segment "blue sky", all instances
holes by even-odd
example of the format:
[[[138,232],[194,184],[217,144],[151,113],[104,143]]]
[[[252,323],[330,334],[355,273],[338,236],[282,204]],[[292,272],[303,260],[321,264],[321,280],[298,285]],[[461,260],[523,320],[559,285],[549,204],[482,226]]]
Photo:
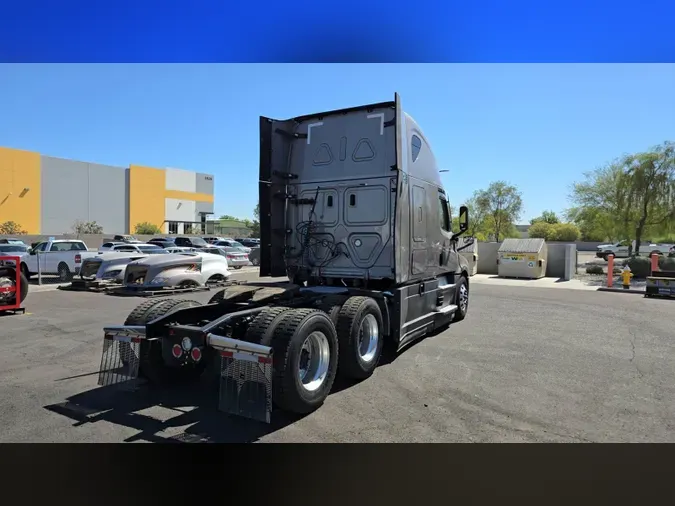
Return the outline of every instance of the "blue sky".
[[[283,119],[297,115],[388,100],[400,92],[405,110],[417,120],[430,142],[442,169],[444,184],[454,206],[459,205],[475,191],[500,178],[517,186],[523,193],[524,211],[520,221],[525,222],[547,208],[559,212],[568,207],[569,186],[587,172],[622,154],[642,150],[666,140],[675,140],[675,65],[543,64],[348,64],[96,65],[0,65],[0,145],[38,151],[47,155],[121,166],[133,163],[157,167],[173,167],[215,174],[217,213],[250,218],[257,199],[258,117],[262,115]]]

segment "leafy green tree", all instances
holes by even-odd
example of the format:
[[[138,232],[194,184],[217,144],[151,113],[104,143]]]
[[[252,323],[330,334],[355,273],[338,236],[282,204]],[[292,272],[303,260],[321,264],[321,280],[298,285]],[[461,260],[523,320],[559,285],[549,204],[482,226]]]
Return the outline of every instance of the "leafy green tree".
[[[675,227],[675,143],[665,142],[648,151],[624,156],[597,170],[585,175],[585,181],[574,185],[571,198],[575,206],[567,212],[568,216],[578,225],[584,238],[603,236],[611,240],[622,239],[635,239],[635,254],[638,254],[644,237],[667,234]]]
[[[535,221],[528,229],[528,237],[533,238],[541,238],[546,240],[550,240],[551,235],[553,231],[553,225],[544,221]]]
[[[575,225],[571,223],[558,223],[556,224],[550,225],[552,228],[551,233],[551,237],[547,240],[552,241],[577,242],[580,239],[581,235],[579,228]]]
[[[7,221],[0,224],[0,235],[26,235],[27,231],[23,230],[20,224],[13,221]]]
[[[162,233],[161,229],[156,225],[149,222],[143,222],[135,225],[134,229],[134,233],[140,235],[156,235]]]
[[[646,152],[627,156],[622,159],[623,174],[619,181],[617,190],[619,203],[623,211],[624,223],[634,227],[635,249],[635,255],[639,254],[640,247],[643,234],[647,231],[666,227],[675,217],[675,143],[666,142]]]
[[[254,220],[249,222],[251,224],[246,224],[251,231],[251,236],[260,238],[260,214],[259,203],[257,203],[254,209]]]
[[[522,197],[517,188],[504,181],[497,181],[491,183],[487,189],[475,191],[473,199],[476,214],[482,219],[481,231],[485,232],[497,242],[512,234],[519,236],[514,224],[519,218],[523,208]]]
[[[550,224],[554,224],[561,223],[555,212],[548,210],[542,212],[541,216],[530,220],[530,224],[532,225],[538,222],[542,222]]]

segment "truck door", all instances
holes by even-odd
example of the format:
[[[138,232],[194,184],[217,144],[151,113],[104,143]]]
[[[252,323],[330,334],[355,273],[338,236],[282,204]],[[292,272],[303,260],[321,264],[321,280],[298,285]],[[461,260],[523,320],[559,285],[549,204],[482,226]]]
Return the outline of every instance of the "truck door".
[[[413,182],[411,189],[412,194],[411,217],[412,228],[411,241],[411,274],[421,274],[426,272],[428,264],[427,224],[426,207],[427,209],[426,195],[426,191],[424,187]]]
[[[439,223],[441,231],[441,249],[439,257],[439,265],[443,271],[456,270],[457,264],[453,254],[455,250],[455,245],[452,241],[451,220],[448,203],[444,194],[439,190],[438,206],[439,218]]]

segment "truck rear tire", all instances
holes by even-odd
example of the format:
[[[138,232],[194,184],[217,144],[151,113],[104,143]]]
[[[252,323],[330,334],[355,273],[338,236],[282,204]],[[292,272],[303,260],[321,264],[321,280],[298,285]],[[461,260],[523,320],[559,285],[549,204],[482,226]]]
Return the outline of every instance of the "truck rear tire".
[[[145,317],[151,308],[164,301],[160,299],[151,299],[143,302],[139,305],[129,314],[124,323],[125,326],[130,325],[145,325],[146,321]]]
[[[279,306],[264,308],[254,319],[248,327],[245,336],[246,341],[257,344],[263,344],[268,347],[271,341],[271,337],[278,322],[284,313],[292,309],[287,307]]]
[[[336,330],[328,315],[321,310],[301,308],[283,312],[280,318],[274,322],[273,331],[266,334],[266,342],[260,343],[273,347],[273,400],[277,406],[284,410],[298,414],[307,414],[319,408],[324,402],[331,390],[336,375],[339,349]]]
[[[322,300],[318,306],[318,309],[322,310],[328,314],[331,320],[337,328],[338,320],[338,315],[344,304],[347,299],[347,297],[340,295],[331,295],[326,297]]]
[[[356,296],[348,298],[340,310],[338,317],[337,331],[340,349],[339,370],[340,375],[347,378],[361,380],[372,375],[381,357],[384,338],[381,331],[384,328],[382,314],[378,304],[373,298],[362,296]]]

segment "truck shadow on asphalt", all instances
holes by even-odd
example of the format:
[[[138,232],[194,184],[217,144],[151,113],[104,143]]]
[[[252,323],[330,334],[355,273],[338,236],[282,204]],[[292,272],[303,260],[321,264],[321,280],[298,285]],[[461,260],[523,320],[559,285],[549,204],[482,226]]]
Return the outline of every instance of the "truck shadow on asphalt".
[[[65,402],[44,406],[46,410],[73,420],[73,428],[100,422],[105,422],[137,430],[136,434],[126,438],[122,442],[185,443],[253,443],[304,418],[276,409],[272,411],[270,424],[226,414],[217,409],[218,397],[217,380],[209,373],[196,383],[168,388],[160,388],[139,382],[134,390],[123,389],[118,385],[99,387],[68,397]],[[398,352],[388,347],[384,349],[378,367],[386,367],[403,354],[425,341],[441,333],[443,329],[432,333]],[[329,395],[347,390],[361,381],[348,380],[337,377]],[[160,419],[142,412],[158,410],[176,413],[168,418]],[[87,376],[96,377],[98,373],[91,373],[70,378],[62,378],[61,381]],[[175,435],[163,435],[163,431]]]
[[[271,423],[267,424],[226,414],[217,409],[218,391],[209,383],[184,385],[166,389],[141,384],[133,391],[125,390],[116,385],[100,387],[74,395],[62,403],[45,406],[47,410],[74,420],[73,428],[98,422],[106,422],[136,430],[136,434],[125,439],[124,442],[144,441],[158,443],[251,443],[300,419],[280,411],[273,411]],[[142,412],[150,411],[174,412],[174,416],[158,418]],[[174,435],[162,435],[163,431]]]

